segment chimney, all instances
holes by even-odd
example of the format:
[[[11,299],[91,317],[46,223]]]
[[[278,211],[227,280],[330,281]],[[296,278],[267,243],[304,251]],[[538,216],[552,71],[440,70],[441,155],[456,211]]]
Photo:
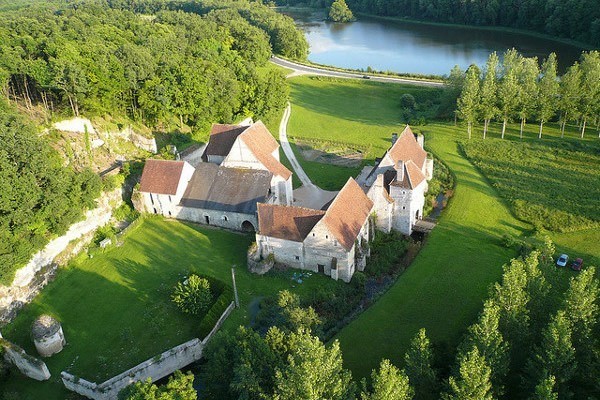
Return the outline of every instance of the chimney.
[[[416,135],[415,133],[415,138],[417,142],[420,146],[422,148],[424,148],[424,136],[422,135]]]
[[[392,133],[391,138],[392,147],[395,144],[398,138],[398,134],[396,133]]]
[[[404,161],[402,160],[398,160],[395,167],[397,174],[397,178],[395,179],[400,182],[404,180]]]

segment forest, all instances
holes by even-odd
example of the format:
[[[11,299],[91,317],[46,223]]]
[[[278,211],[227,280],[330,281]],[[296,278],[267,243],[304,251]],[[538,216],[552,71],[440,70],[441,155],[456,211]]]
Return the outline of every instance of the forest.
[[[183,130],[195,138],[205,132],[212,123],[229,123],[244,117],[267,118],[282,109],[287,101],[289,90],[282,73],[266,66],[272,52],[294,58],[305,58],[308,47],[303,35],[290,19],[260,4],[233,1],[125,3],[88,0],[71,2],[59,0],[1,8],[0,24],[0,148],[2,153],[0,205],[0,282],[9,283],[18,269],[51,238],[62,233],[90,207],[100,192],[100,179],[89,171],[76,171],[62,161],[47,138],[39,137],[34,121],[42,128],[61,118],[74,116],[124,118],[166,133]],[[19,112],[33,120],[28,124]]]
[[[600,9],[596,0],[429,0],[347,0],[347,4],[353,12],[360,12],[382,16],[402,17],[426,21],[469,25],[509,27],[528,30],[596,45],[600,44]],[[323,8],[327,8],[333,3],[329,0],[277,0],[278,5],[303,5]]]

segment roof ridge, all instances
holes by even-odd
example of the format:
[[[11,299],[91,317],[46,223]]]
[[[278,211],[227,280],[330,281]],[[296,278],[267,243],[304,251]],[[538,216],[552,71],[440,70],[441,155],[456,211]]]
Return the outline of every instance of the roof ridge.
[[[258,203],[262,206],[265,206],[281,208],[293,208],[305,210],[324,214],[327,212],[324,210],[320,210],[302,206],[288,205],[276,204],[262,203]]]

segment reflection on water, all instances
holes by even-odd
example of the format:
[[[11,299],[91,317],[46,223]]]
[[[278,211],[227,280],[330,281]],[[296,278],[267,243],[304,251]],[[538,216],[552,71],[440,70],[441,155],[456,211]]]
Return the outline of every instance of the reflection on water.
[[[509,48],[514,47],[523,54],[529,57],[545,58],[551,52],[557,52],[561,72],[578,59],[582,49],[562,43],[521,34],[459,27],[448,27],[419,24],[402,21],[390,21],[373,18],[361,17],[359,21],[344,24],[325,22],[323,13],[290,13],[305,32],[310,46],[309,60],[317,63],[349,68],[364,69],[370,67],[376,70],[387,70],[406,73],[437,74],[447,74],[454,65],[460,65],[463,69],[474,63],[483,65],[491,52],[496,51],[500,54]]]

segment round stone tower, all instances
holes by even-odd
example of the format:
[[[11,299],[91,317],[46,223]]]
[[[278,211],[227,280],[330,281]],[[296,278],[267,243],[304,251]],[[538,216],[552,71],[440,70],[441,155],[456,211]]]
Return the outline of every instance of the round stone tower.
[[[44,357],[48,357],[61,351],[66,343],[61,325],[57,320],[48,315],[42,315],[34,321],[32,328],[32,337],[36,348],[39,354]]]

